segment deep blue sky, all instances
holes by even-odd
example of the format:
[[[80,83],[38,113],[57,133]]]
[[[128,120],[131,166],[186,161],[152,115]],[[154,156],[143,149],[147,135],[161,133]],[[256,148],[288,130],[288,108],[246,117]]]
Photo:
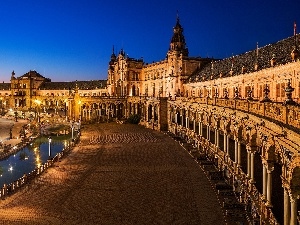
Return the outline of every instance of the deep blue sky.
[[[222,58],[252,50],[256,47],[256,41],[261,46],[275,42],[293,35],[293,25],[294,21],[298,22],[298,30],[300,30],[300,0],[264,0],[260,1],[250,0],[214,0],[210,1],[194,0],[154,0],[148,1],[88,0],[0,0],[0,81],[8,82],[13,69],[18,77],[31,70],[35,70],[54,81],[65,81],[106,79],[107,75],[108,62],[114,45],[117,53],[122,47],[130,57],[137,58],[143,57],[146,62],[158,61],[165,58],[176,20],[176,12],[179,11],[179,15],[191,56]]]

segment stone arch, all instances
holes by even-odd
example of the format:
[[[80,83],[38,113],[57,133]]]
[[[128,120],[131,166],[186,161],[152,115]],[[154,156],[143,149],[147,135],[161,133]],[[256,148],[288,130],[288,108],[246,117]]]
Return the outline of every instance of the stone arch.
[[[298,156],[297,159],[294,160],[297,162],[292,163],[288,171],[289,176],[287,181],[290,186],[290,189],[293,195],[296,196],[300,196],[300,160]]]

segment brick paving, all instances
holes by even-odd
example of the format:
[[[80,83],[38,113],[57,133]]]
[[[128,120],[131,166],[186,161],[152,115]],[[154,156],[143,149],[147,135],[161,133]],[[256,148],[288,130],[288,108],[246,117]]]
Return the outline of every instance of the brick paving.
[[[225,224],[222,209],[208,179],[197,163],[192,158],[180,145],[167,135],[135,125],[127,124],[106,123],[102,124],[87,125],[83,128],[81,141],[68,156],[51,168],[32,183],[17,193],[5,199],[0,201],[0,224],[109,224],[113,225],[158,224],[183,224],[220,225]]]

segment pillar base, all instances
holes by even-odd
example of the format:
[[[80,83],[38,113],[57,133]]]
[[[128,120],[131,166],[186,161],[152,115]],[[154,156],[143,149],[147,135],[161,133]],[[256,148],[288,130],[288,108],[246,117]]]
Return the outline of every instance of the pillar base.
[[[273,207],[271,203],[268,201],[266,201],[266,207],[271,208]]]

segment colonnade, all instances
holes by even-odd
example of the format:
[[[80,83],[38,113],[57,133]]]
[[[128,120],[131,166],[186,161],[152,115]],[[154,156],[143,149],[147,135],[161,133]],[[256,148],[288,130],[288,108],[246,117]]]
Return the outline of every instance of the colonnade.
[[[199,151],[208,152],[218,159],[218,169],[229,171],[228,183],[233,185],[236,180],[240,186],[236,189],[240,190],[240,201],[243,203],[248,203],[254,212],[259,212],[259,218],[252,218],[258,224],[277,224],[292,225],[297,224],[298,205],[298,196],[294,196],[290,187],[285,189],[283,186],[284,174],[273,171],[275,163],[284,172],[286,164],[282,159],[273,157],[281,151],[272,141],[272,137],[265,141],[267,133],[262,135],[262,131],[267,128],[263,123],[259,124],[255,120],[250,122],[248,117],[234,117],[222,109],[223,113],[219,111],[214,113],[213,109],[203,108],[195,108],[186,106],[173,102],[169,109],[169,117],[170,123],[168,129],[176,135],[182,135],[196,146],[198,146]],[[273,207],[282,207],[281,214],[273,212]],[[274,175],[277,180],[282,178],[282,183],[279,185],[273,181]],[[276,199],[273,194],[274,191],[280,193],[281,199]],[[261,166],[262,170],[258,170],[258,162]],[[223,143],[220,142],[220,136],[223,136]],[[245,169],[241,164],[246,161]],[[234,152],[233,156],[230,156],[230,152]],[[233,140],[234,145],[230,144]],[[225,155],[224,158],[219,156]],[[210,136],[214,134],[213,138]],[[190,122],[193,124],[191,127]]]

